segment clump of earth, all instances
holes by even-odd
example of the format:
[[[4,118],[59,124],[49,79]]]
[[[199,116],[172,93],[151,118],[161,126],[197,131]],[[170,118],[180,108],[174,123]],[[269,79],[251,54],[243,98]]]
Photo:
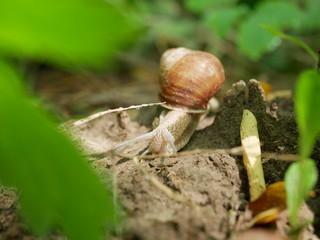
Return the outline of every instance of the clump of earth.
[[[282,181],[290,162],[277,159],[280,154],[298,154],[297,141],[298,133],[291,99],[278,98],[269,103],[265,101],[263,90],[257,81],[252,80],[247,83],[241,81],[235,84],[225,95],[218,112],[207,116],[200,124],[200,129],[196,131],[182,152],[197,150],[203,150],[202,152],[179,155],[172,157],[145,159],[140,159],[139,166],[129,157],[141,154],[148,145],[148,141],[140,141],[118,150],[116,155],[107,152],[121,142],[143,134],[151,130],[152,121],[161,111],[161,107],[147,108],[140,109],[136,117],[132,118],[125,112],[108,114],[83,124],[74,131],[76,142],[85,152],[100,176],[107,178],[113,176],[123,211],[126,217],[117,239],[217,239],[286,239],[288,224],[286,220],[254,229],[244,229],[239,220],[243,216],[250,197],[246,171],[240,155],[234,155],[224,149],[231,149],[241,146],[240,137],[240,127],[243,110],[248,109],[254,114],[257,120],[262,152],[272,153],[274,157],[262,157],[265,180],[267,184]],[[12,232],[24,239],[23,236],[29,236],[16,214],[15,198],[0,191],[0,234],[10,239]],[[320,224],[320,196],[310,199],[300,212],[300,218],[314,219],[313,224],[305,228],[301,234],[302,239],[318,239]],[[320,159],[320,149],[318,144],[314,150],[313,159]],[[154,183],[153,178],[169,189],[170,194]]]

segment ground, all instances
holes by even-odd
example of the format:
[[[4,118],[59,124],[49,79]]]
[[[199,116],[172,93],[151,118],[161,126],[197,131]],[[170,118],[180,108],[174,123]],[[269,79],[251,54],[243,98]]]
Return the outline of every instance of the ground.
[[[247,175],[242,160],[242,156],[231,154],[224,150],[214,151],[218,149],[231,149],[241,145],[239,132],[243,109],[249,109],[257,118],[260,139],[263,152],[273,153],[273,157],[263,157],[263,167],[267,185],[282,180],[290,162],[277,159],[278,154],[297,154],[297,140],[298,132],[296,126],[292,100],[278,97],[271,102],[265,102],[263,91],[258,82],[252,80],[246,84],[242,81],[235,84],[225,94],[218,112],[210,115],[202,121],[200,129],[195,132],[187,146],[180,152],[185,152],[199,149],[203,152],[165,158],[163,162],[158,158],[140,160],[138,167],[131,158],[110,155],[109,150],[118,143],[150,131],[153,119],[161,112],[161,107],[141,108],[133,119],[126,112],[109,114],[88,122],[73,130],[74,138],[78,145],[90,156],[89,161],[104,179],[112,174],[123,210],[127,217],[122,228],[117,230],[119,235],[114,239],[258,239],[287,239],[283,236],[289,228],[284,220],[249,231],[243,227],[242,219],[249,199]],[[17,206],[14,190],[8,189],[0,189],[0,239],[33,239],[16,214]],[[320,226],[320,196],[314,196],[300,213],[300,219],[316,219],[302,233],[302,239],[318,239]],[[142,152],[148,145],[148,141],[141,141],[121,150],[117,154],[136,155]],[[320,149],[318,144],[314,150],[313,158],[319,160]],[[50,239],[60,239],[58,235]]]

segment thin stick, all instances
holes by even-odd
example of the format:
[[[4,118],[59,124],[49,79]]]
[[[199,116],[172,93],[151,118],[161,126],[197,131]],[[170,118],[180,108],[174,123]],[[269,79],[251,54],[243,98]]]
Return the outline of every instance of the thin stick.
[[[262,152],[261,154],[263,158],[267,158],[271,159],[270,158],[278,160],[287,161],[291,162],[298,161],[299,159],[299,155],[293,154],[280,154],[274,153]]]
[[[173,153],[169,155],[156,154],[148,155],[132,155],[119,153],[115,151],[110,150],[106,152],[97,153],[95,154],[90,154],[86,156],[92,157],[98,159],[93,159],[92,161],[99,159],[101,159],[109,155],[110,155],[112,151],[114,155],[119,157],[132,159],[133,157],[137,157],[140,159],[151,159],[165,157],[175,157],[192,155],[197,154],[202,154],[206,153],[209,154],[213,153],[222,152],[227,153],[231,155],[241,156],[243,155],[241,146],[237,147],[228,149],[197,149],[189,151],[179,152]],[[295,154],[282,154],[266,152],[262,152],[261,155],[263,158],[274,159],[284,161],[294,162],[299,160],[299,156]]]
[[[133,105],[125,108],[121,107],[116,109],[112,109],[105,111],[99,112],[91,115],[87,117],[76,121],[72,123],[73,128],[74,127],[78,127],[83,124],[100,117],[107,114],[116,112],[120,112],[129,110],[134,109],[139,110],[140,108],[153,106],[162,105],[166,103],[164,102],[160,102],[162,103],[152,103],[137,105]]]
[[[141,155],[139,156],[135,155],[135,156],[126,154],[116,153],[114,154],[117,156],[125,158],[132,158],[136,156],[142,159],[151,159],[165,157],[173,157],[186,156],[190,155],[208,153],[208,154],[212,153],[223,152],[227,153],[231,155],[241,156],[243,155],[242,151],[242,147],[234,147],[236,148],[224,149],[198,149],[190,151],[178,152],[168,155],[155,154],[149,155]],[[271,158],[284,161],[290,161],[290,162],[299,160],[299,156],[295,154],[281,154],[265,152],[262,152],[261,154],[263,158]],[[105,153],[101,153],[105,156],[108,155]]]

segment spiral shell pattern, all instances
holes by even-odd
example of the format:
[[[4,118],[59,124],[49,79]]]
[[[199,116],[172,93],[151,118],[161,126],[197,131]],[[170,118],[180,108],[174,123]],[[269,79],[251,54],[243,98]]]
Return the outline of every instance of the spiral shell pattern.
[[[167,50],[162,56],[160,63],[160,84],[161,90],[159,96],[161,101],[165,101],[168,108],[184,108],[191,111],[205,110],[209,101],[216,92],[219,91],[225,79],[224,69],[220,61],[212,54],[200,51],[194,51],[184,48],[176,48]]]

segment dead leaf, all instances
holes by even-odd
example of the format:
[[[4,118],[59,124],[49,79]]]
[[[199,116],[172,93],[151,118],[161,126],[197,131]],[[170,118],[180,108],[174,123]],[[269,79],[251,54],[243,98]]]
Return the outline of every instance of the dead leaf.
[[[272,88],[270,84],[266,82],[262,81],[260,81],[260,84],[264,91],[264,93],[266,96],[270,94],[272,92]]]
[[[252,225],[257,224],[263,224],[271,222],[275,220],[280,212],[286,208],[286,197],[285,186],[283,181],[277,182],[269,185],[266,190],[258,199],[254,201],[249,203],[249,208],[252,213],[252,217],[253,217],[251,221]]]

